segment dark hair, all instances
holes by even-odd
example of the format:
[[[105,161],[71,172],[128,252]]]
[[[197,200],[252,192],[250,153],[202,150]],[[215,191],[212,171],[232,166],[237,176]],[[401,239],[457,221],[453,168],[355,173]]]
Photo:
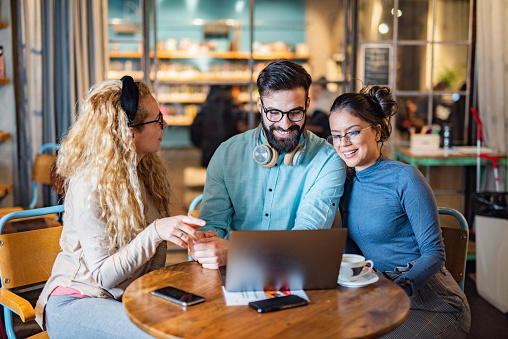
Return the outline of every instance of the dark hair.
[[[367,85],[361,89],[359,93],[345,93],[336,98],[331,107],[331,114],[341,110],[345,110],[352,115],[365,121],[374,126],[381,125],[381,134],[380,139],[381,145],[389,139],[392,130],[391,121],[391,117],[398,112],[398,106],[392,95],[391,89],[387,86],[374,86],[370,87]]]
[[[285,59],[277,59],[270,62],[260,73],[257,80],[257,86],[261,97],[276,91],[287,90],[291,90],[302,87],[305,90],[307,97],[312,80],[312,79],[308,72],[300,65],[292,61]]]

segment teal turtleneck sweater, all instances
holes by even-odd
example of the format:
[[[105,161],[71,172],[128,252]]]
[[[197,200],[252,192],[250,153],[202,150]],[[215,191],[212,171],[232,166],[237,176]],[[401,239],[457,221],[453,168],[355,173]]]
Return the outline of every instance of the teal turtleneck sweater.
[[[407,293],[411,295],[428,281],[444,265],[445,255],[436,203],[432,190],[421,173],[413,167],[381,156],[375,164],[361,171],[356,172],[353,181],[347,180],[343,196],[340,203],[343,227],[348,229],[348,244],[346,252],[359,253],[374,261],[375,269],[379,271],[392,271],[397,267],[407,267],[408,263],[418,260],[399,282]]]

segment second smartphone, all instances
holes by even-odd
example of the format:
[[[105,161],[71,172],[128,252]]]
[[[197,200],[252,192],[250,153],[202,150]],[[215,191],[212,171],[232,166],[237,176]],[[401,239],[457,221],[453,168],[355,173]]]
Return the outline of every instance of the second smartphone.
[[[289,296],[284,296],[267,299],[250,302],[248,305],[252,308],[261,313],[269,312],[294,307],[306,305],[309,304],[307,300],[296,295],[287,295]]]

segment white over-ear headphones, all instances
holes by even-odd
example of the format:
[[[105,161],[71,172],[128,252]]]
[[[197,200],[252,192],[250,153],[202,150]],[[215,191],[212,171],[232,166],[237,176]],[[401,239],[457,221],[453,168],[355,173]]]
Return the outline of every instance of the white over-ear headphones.
[[[265,168],[269,168],[274,166],[278,160],[279,154],[276,150],[271,147],[268,142],[264,142],[263,144],[259,144],[259,137],[262,129],[260,124],[257,128],[255,134],[255,141],[257,145],[254,149],[253,153],[253,157],[256,162]],[[306,129],[304,129],[304,138],[305,140],[302,148],[299,143],[294,150],[290,152],[285,154],[284,159],[284,164],[288,166],[298,165],[299,161],[305,151],[306,146],[308,137]]]

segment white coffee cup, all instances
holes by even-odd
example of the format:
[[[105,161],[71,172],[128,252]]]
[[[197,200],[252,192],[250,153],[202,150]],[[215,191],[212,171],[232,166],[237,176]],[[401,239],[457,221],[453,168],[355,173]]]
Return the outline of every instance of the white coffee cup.
[[[351,282],[351,281],[355,281],[362,276],[372,271],[372,269],[374,266],[374,262],[371,260],[366,260],[364,256],[353,254],[343,254],[340,269],[339,276],[339,280]],[[363,270],[366,266],[370,268],[369,270]]]

